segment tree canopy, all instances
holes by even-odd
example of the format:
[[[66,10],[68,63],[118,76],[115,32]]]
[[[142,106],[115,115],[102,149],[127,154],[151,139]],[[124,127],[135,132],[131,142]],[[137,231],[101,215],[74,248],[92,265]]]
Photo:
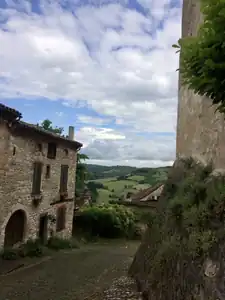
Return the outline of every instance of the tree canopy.
[[[201,0],[201,8],[204,18],[204,22],[200,25],[197,36],[185,37],[179,40],[177,45],[173,45],[173,47],[178,48],[178,52],[181,52],[180,65],[180,72],[182,80],[182,83],[199,95],[206,96],[212,99],[212,103],[217,106],[217,108],[221,113],[225,113],[225,35],[224,27],[225,23],[225,0]]]
[[[64,130],[62,127],[56,127],[58,126],[54,127],[52,125],[52,121],[48,120],[50,119],[46,119],[39,125],[38,123],[38,127],[39,126],[46,130],[57,134],[62,135],[62,134]]]

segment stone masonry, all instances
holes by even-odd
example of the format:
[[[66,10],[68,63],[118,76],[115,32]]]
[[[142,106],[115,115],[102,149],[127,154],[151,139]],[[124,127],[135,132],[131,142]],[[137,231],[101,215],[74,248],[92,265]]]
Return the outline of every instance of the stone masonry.
[[[195,94],[182,85],[180,79],[179,90],[178,115],[177,128],[177,158],[184,157],[193,157],[197,160],[205,164],[212,162],[215,169],[221,170],[225,169],[225,140],[224,117],[219,113],[215,113],[215,106],[212,107],[212,102],[208,99]],[[197,34],[198,27],[202,20],[202,16],[200,12],[200,5],[199,0],[183,0],[183,7],[182,30],[182,36],[184,37]]]
[[[9,108],[0,105],[0,199],[1,203],[0,218],[0,247],[3,247],[5,238],[7,224],[14,213],[19,210],[23,212],[25,217],[22,241],[38,238],[40,222],[40,218],[44,213],[48,219],[46,227],[46,232],[47,238],[54,234],[66,238],[70,237],[72,233],[75,187],[75,180],[77,152],[82,145],[74,141],[72,136],[66,139],[39,129],[32,125],[17,120],[13,120],[9,118],[11,111],[8,115],[3,112]],[[35,162],[42,162],[41,191],[41,195],[32,195],[32,185]],[[60,182],[61,165],[68,165],[67,195],[62,199],[59,192]],[[62,206],[65,208],[65,224],[64,229],[56,232],[57,214],[57,209]],[[55,160],[47,157],[48,142],[56,143],[57,147]],[[46,176],[47,168],[50,170],[50,175]],[[15,231],[17,230],[16,221],[14,221]],[[33,204],[37,201],[36,205]]]

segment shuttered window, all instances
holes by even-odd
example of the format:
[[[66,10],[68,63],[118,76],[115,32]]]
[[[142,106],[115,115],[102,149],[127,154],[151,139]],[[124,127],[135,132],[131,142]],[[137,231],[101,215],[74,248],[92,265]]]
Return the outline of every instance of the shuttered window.
[[[36,162],[34,163],[33,176],[32,193],[33,194],[40,194],[41,190],[41,182],[42,172],[42,168],[43,166],[41,162]]]
[[[57,209],[56,224],[56,230],[57,232],[61,231],[65,229],[66,215],[66,207],[64,206],[62,206]]]
[[[61,165],[61,169],[60,184],[60,192],[62,193],[67,192],[68,175],[68,171],[69,167],[68,165]]]

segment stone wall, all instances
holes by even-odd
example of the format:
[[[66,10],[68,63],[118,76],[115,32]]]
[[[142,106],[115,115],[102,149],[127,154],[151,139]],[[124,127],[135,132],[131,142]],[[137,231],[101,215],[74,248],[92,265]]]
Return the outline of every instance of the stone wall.
[[[12,213],[18,209],[24,210],[27,217],[27,224],[25,230],[25,240],[29,238],[36,238],[38,233],[39,225],[39,220],[40,214],[48,213],[56,217],[57,208],[61,205],[66,206],[66,229],[56,234],[63,237],[67,237],[71,236],[72,232],[74,202],[68,202],[51,205],[50,204],[59,200],[60,175],[61,165],[64,164],[69,165],[68,186],[68,198],[74,198],[75,184],[76,158],[76,151],[68,149],[68,156],[65,154],[64,147],[59,145],[57,148],[57,154],[56,159],[47,159],[47,143],[40,139],[30,138],[20,135],[16,135],[11,132],[4,123],[0,123],[0,199],[1,203],[0,218],[0,247],[4,242],[4,237],[5,227]],[[38,161],[43,162],[42,182],[41,187],[43,197],[40,203],[36,208],[33,204],[31,196],[33,175],[33,162]],[[46,169],[46,165],[50,165],[51,175],[48,179],[45,177]],[[42,143],[42,152],[38,151],[37,143]],[[53,230],[55,229],[55,225],[53,225]]]
[[[212,103],[208,98],[198,96],[181,84],[181,80],[180,78],[179,91],[178,111],[177,134],[177,158],[182,157],[187,157],[192,156],[198,160],[205,164],[212,161],[215,169],[225,169],[225,142],[224,119],[222,115],[218,113],[215,113],[215,107],[211,107]],[[190,35],[196,35],[198,27],[202,19],[199,0],[183,0],[183,10],[182,33],[183,37]]]

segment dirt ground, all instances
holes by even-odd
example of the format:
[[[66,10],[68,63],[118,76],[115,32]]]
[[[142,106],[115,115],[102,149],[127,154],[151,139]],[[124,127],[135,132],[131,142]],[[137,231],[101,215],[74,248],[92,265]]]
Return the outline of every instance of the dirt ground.
[[[59,252],[53,255],[50,259],[30,268],[21,269],[6,276],[0,276],[0,300],[77,300],[86,300],[90,299],[95,300],[103,300],[103,291],[110,288],[111,284],[115,279],[125,275],[128,267],[138,246],[138,242],[117,242],[119,241],[102,244],[96,244],[88,245],[72,251],[63,252]]]

